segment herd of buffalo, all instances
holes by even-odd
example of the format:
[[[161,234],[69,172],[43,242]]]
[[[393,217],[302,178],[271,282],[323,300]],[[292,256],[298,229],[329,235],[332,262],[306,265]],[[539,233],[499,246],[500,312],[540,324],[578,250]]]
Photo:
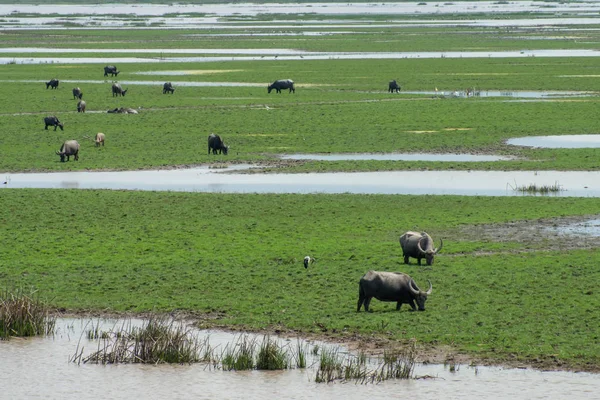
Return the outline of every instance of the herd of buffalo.
[[[357,306],[357,313],[362,307],[368,312],[372,298],[385,302],[396,302],[396,310],[400,310],[402,304],[408,304],[414,310],[424,311],[427,298],[432,292],[432,285],[430,281],[428,290],[424,291],[419,288],[413,278],[403,272],[394,272],[376,271],[370,270],[359,280],[359,296]],[[424,258],[427,265],[431,266],[434,261],[434,257],[443,247],[443,240],[436,249],[432,237],[425,232],[418,232],[408,231],[399,238],[405,264],[409,263],[409,258],[416,258],[419,266]],[[77,162],[79,156],[80,144],[75,140],[66,140],[56,154],[60,156],[61,162],[68,161],[72,155]],[[229,146],[225,145],[221,137],[211,133],[208,137],[208,154],[222,154],[227,155]],[[284,80],[277,80],[267,86],[268,94],[273,90],[280,94],[282,90],[289,90],[289,93],[295,93],[294,82],[289,79]],[[77,112],[85,112],[86,106],[81,89],[77,87],[72,90],[73,98],[78,100]],[[64,130],[64,124],[55,116],[48,116],[44,118],[45,130],[50,126]],[[120,84],[112,83],[112,97],[125,96],[128,90],[122,88]],[[116,113],[137,114],[137,110],[130,108],[121,107],[106,111],[110,113]],[[104,69],[104,76],[117,76],[120,72],[116,66],[107,65]],[[95,137],[95,146],[104,146],[105,138],[105,133],[97,133]],[[173,94],[175,90],[170,81],[163,84],[163,94]],[[400,92],[400,87],[395,80],[391,80],[388,86],[388,92]],[[56,78],[46,82],[46,88],[57,89],[60,83]],[[305,269],[309,264],[305,258]]]

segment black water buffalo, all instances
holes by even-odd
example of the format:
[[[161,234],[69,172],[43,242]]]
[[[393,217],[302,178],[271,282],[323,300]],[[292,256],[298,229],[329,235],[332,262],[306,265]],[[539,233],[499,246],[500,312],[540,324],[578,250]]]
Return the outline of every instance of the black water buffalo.
[[[277,80],[268,86],[268,93],[269,93],[274,89],[275,89],[277,93],[281,93],[282,88],[283,89],[289,89],[289,93],[295,92],[294,83],[292,80],[288,79],[284,80]]]
[[[443,240],[440,239],[440,248],[434,248],[434,243],[432,238],[425,232],[417,232],[409,231],[400,236],[399,241],[402,248],[405,265],[409,263],[409,257],[415,258],[418,260],[418,264],[421,265],[421,259],[425,257],[427,265],[431,266],[434,261],[434,256],[443,248]]]
[[[74,88],[73,87],[72,92],[75,100],[76,99],[82,99],[83,94],[80,88],[78,87]]]
[[[64,124],[60,122],[56,116],[48,116],[44,118],[45,128],[47,130],[48,130],[48,126],[54,126],[54,130],[55,132],[58,126],[62,130],[64,130]]]
[[[138,111],[134,109],[130,108],[129,108],[119,107],[121,108],[117,108],[110,110],[108,110],[107,113],[111,113],[130,114],[138,114]]]
[[[172,85],[171,82],[165,82],[163,86],[163,94],[165,94],[168,92],[171,94],[173,94],[175,89]]]
[[[211,149],[213,154],[217,154],[217,150],[218,151],[220,155],[221,151],[224,155],[227,155],[229,147],[225,145],[223,141],[220,136],[215,134],[212,134],[208,136],[208,154],[211,154]]]
[[[388,87],[388,91],[391,93],[395,92],[397,93],[399,92],[401,88],[396,81],[397,80],[392,80],[391,82],[390,80]]]
[[[112,93],[113,97],[116,96],[118,97],[120,95],[124,97],[128,89],[123,90],[120,84],[116,83],[113,83],[112,86]]]
[[[105,134],[100,132],[96,134],[95,139],[95,143],[96,147],[99,147],[100,145],[104,146],[105,140]]]
[[[108,76],[108,74],[111,74],[111,76],[116,76],[121,72],[119,71],[118,71],[116,66],[108,65],[104,67],[104,76]]]
[[[375,298],[381,301],[388,302],[396,302],[396,310],[400,310],[402,304],[409,304],[414,312],[416,309],[415,300],[419,311],[424,311],[427,298],[432,292],[432,285],[429,280],[429,290],[425,292],[420,290],[414,281],[409,275],[399,272],[380,272],[370,270],[359,280],[359,297],[357,307],[357,312],[359,312],[362,305],[364,304],[364,308],[368,313],[371,299]]]
[[[77,105],[77,111],[80,112],[85,113],[86,107],[86,102],[84,100],[80,100]]]
[[[78,154],[80,146],[76,140],[69,140],[64,142],[59,151],[55,153],[61,157],[61,162],[64,162],[66,156],[66,161],[69,161],[69,156],[74,156],[75,161],[79,160]]]
[[[59,80],[55,79],[52,79],[48,82],[46,82],[46,86],[47,90],[48,88],[57,89],[59,84]]]

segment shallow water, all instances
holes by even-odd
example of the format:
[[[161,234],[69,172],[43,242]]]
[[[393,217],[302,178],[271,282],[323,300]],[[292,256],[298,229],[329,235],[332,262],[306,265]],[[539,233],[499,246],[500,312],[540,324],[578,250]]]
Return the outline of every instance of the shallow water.
[[[593,219],[582,222],[569,225],[553,227],[547,228],[548,231],[556,232],[563,235],[570,236],[574,235],[594,237],[600,237],[600,219]]]
[[[512,145],[532,147],[543,148],[596,148],[600,147],[600,135],[596,134],[592,134],[588,135],[571,135],[549,136],[535,136],[510,139],[506,141],[507,144]]]
[[[111,63],[148,63],[171,62],[214,62],[237,61],[267,61],[275,59],[282,60],[331,60],[372,59],[420,59],[443,58],[518,58],[541,57],[555,58],[574,57],[600,57],[600,51],[592,49],[571,49],[569,50],[538,50],[516,51],[483,51],[461,52],[341,52],[331,52],[291,55],[272,55],[268,54],[259,56],[215,56],[193,57],[172,57],[168,56],[152,57],[113,57],[109,58],[87,57],[0,57],[0,64],[14,63],[19,64],[70,64],[75,63],[79,64],[94,63],[106,64]]]
[[[227,193],[343,193],[366,194],[460,195],[477,196],[523,196],[521,192],[512,189],[529,185],[544,186],[558,186],[563,190],[550,195],[561,197],[600,197],[600,172],[593,171],[397,171],[342,173],[260,174],[220,173],[205,167],[180,170],[163,170],[104,172],[16,173],[0,173],[0,177],[4,176],[2,188],[109,189]]]
[[[390,161],[445,161],[464,162],[512,160],[512,157],[489,155],[459,154],[442,154],[420,153],[407,153],[403,154],[300,154],[282,155],[278,157],[282,159],[301,160],[341,161],[344,160],[367,160]]]
[[[82,346],[85,357],[98,349],[98,341],[85,339],[85,333],[93,326],[99,326],[100,330],[121,331],[128,326],[140,326],[141,321],[127,321],[91,319],[58,319],[55,337],[0,340],[0,375],[5,377],[1,397],[8,399],[42,398],[46,399],[97,398],[164,398],[173,399],[192,398],[223,399],[278,399],[341,398],[363,400],[367,398],[398,398],[400,393],[410,393],[410,399],[503,399],[566,398],[593,399],[600,390],[600,374],[557,372],[543,372],[533,370],[459,366],[454,374],[440,365],[415,365],[414,376],[430,375],[437,379],[397,380],[365,385],[350,383],[318,384],[314,382],[318,362],[308,353],[308,368],[283,371],[250,371],[238,372],[209,368],[204,364],[186,365],[110,365],[76,364],[69,361]],[[199,339],[207,338],[211,346],[221,349],[239,340],[241,335],[220,331],[198,331]],[[341,354],[348,354],[342,346],[317,342],[306,342],[312,351],[315,345],[338,348]],[[281,338],[279,343],[295,348],[298,338],[288,340]]]

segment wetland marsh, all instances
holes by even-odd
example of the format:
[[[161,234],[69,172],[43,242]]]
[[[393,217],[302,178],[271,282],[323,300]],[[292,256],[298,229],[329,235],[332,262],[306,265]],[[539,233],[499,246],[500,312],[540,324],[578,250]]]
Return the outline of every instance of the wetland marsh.
[[[231,329],[252,332],[278,332],[360,345],[370,351],[417,341],[423,360],[473,365],[453,374],[441,367],[420,366],[444,379],[388,383],[368,389],[386,395],[407,387],[430,396],[479,398],[495,387],[494,397],[550,396],[561,392],[594,398],[599,376],[565,371],[600,371],[598,272],[600,240],[557,228],[597,221],[600,209],[596,195],[600,166],[598,148],[547,148],[509,144],[512,138],[583,136],[591,140],[600,133],[598,64],[598,3],[456,2],[337,5],[251,5],[241,10],[235,5],[194,5],[126,5],[116,14],[113,6],[49,6],[55,14],[42,16],[45,6],[1,5],[0,80],[7,95],[0,98],[0,210],[1,276],[4,287],[32,287],[49,298],[56,311],[134,314],[182,311],[194,316],[203,329]],[[223,378],[188,366],[161,368],[79,368],[67,366],[75,393],[89,393],[85,380],[139,379],[158,392],[158,380],[194,391],[207,380],[223,398],[223,387],[257,385],[256,397],[284,386],[300,387],[297,395],[360,395],[364,389],[348,385],[313,387],[304,375],[240,373]],[[434,287],[425,313],[395,312],[393,304],[373,301],[373,313],[356,313],[357,281],[369,269],[407,272],[422,286],[430,279]],[[408,230],[424,231],[444,240],[444,249],[431,269],[403,263],[398,236]],[[0,343],[0,353],[13,355],[28,369],[32,352],[54,352],[62,340],[30,339]],[[554,196],[505,195],[529,181],[544,185],[558,184],[567,189]],[[55,153],[68,138],[81,143],[80,160],[61,163]],[[230,147],[228,156],[207,154],[207,135],[219,133]],[[267,94],[267,84],[287,77],[296,81],[296,93]],[[89,112],[78,114],[71,89],[80,85]],[[296,179],[311,187],[302,194],[278,193]],[[178,192],[177,184],[207,184],[209,193]],[[43,117],[56,114],[65,130],[44,130]],[[484,368],[484,364],[564,371],[555,373]],[[113,80],[130,87],[126,96],[110,96]],[[299,154],[345,158],[340,160],[280,159]],[[384,159],[388,154],[431,155],[432,159]],[[229,182],[254,188],[240,193],[224,193]],[[138,115],[107,114],[116,107],[134,107]],[[91,139],[98,132],[106,133],[106,145],[97,149]],[[103,66],[116,63],[121,74],[103,77]],[[162,94],[162,84],[176,76],[174,94]],[[399,94],[386,92],[392,78],[403,87]],[[301,262],[307,253],[318,261],[306,270]],[[443,154],[470,155],[472,159],[439,159]],[[474,91],[499,95],[439,96]],[[375,159],[351,159],[351,154],[375,154]],[[411,189],[381,195],[392,185]],[[478,389],[466,392],[464,382],[468,377]],[[57,90],[44,85],[52,78],[60,80]],[[24,395],[24,385],[13,385],[15,396]],[[39,365],[53,372],[57,359]],[[526,390],[539,378],[538,392]],[[250,165],[262,167],[252,171],[237,171]],[[89,14],[88,23],[72,13]],[[436,185],[447,191],[429,195]],[[267,180],[272,189],[258,193]],[[91,190],[48,190],[87,187]]]

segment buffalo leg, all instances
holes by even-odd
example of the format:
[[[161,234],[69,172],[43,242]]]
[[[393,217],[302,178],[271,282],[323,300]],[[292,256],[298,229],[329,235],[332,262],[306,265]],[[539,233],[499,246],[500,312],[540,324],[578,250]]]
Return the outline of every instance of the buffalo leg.
[[[359,294],[359,297],[357,305],[357,312],[360,312],[360,309],[365,299],[363,295],[361,294]]]
[[[416,311],[416,307],[413,300],[411,300],[408,304],[411,306],[412,310],[412,311]]]
[[[78,156],[77,152],[74,156],[74,160],[77,161],[78,161]]]
[[[409,256],[405,255],[404,256],[404,262],[405,264],[409,264]]]
[[[402,304],[399,300],[397,303],[396,310],[399,311],[401,307]]]
[[[367,297],[364,302],[364,307],[366,312],[370,312],[369,309],[370,304],[372,297]]]

